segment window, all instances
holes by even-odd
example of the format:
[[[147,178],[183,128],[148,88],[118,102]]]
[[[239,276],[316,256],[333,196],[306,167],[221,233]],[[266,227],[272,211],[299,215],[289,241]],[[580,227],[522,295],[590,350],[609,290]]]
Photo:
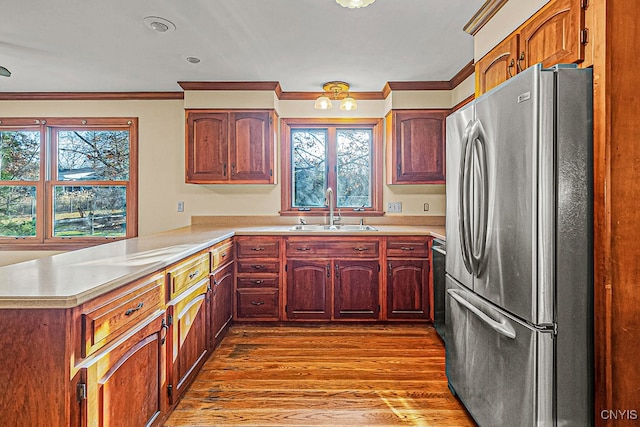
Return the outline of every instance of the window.
[[[382,121],[378,119],[283,119],[282,130],[282,204],[281,215],[298,215],[323,213],[328,210],[325,192],[330,187],[334,191],[336,208],[344,215],[371,215],[382,214],[382,152]]]
[[[0,119],[0,243],[3,247],[48,248],[82,247],[114,239],[137,236],[137,119],[110,118],[106,119],[93,118],[84,120],[76,119]]]

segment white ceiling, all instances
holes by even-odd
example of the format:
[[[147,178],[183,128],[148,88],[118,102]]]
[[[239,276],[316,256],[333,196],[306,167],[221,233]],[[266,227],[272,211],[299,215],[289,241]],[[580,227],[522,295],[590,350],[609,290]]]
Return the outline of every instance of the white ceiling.
[[[279,81],[284,92],[320,91],[323,83],[330,80],[343,80],[350,83],[354,92],[381,91],[387,81],[434,81],[449,80],[473,58],[473,38],[461,29],[482,5],[485,0],[379,0],[364,9],[344,9],[333,0],[3,0],[0,9],[0,64],[13,72],[10,78],[0,77],[0,92],[86,92],[181,91],[177,81]],[[176,31],[158,34],[146,27],[142,20],[147,16],[158,16],[175,23]],[[201,58],[199,65],[186,62],[188,55]]]

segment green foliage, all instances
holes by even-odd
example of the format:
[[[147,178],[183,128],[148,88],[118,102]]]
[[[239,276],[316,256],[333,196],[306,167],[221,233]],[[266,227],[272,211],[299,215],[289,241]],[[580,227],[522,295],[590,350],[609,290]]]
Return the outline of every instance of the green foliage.
[[[36,236],[36,221],[34,217],[30,220],[21,221],[19,220],[0,220],[0,236],[17,237]]]

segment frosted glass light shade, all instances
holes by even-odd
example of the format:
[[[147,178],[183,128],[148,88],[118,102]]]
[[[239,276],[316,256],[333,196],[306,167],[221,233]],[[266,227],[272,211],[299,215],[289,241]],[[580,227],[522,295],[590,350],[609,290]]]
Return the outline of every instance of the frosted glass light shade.
[[[356,100],[349,95],[343,99],[340,105],[340,109],[342,110],[346,110],[348,111],[357,109],[357,105]]]
[[[347,7],[351,9],[356,8],[360,8],[365,7],[373,3],[376,0],[336,0],[337,3],[344,7]]]
[[[326,110],[326,109],[330,109],[332,108],[332,104],[330,99],[326,96],[321,96],[316,99],[314,106],[315,109]]]

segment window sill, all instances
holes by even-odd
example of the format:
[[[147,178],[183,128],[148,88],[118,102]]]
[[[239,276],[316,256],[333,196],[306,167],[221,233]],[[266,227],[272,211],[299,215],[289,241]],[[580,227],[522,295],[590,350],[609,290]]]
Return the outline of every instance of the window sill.
[[[71,251],[90,247],[125,239],[119,238],[121,239],[107,239],[96,241],[57,242],[49,242],[45,243],[35,242],[22,242],[18,243],[13,240],[6,240],[0,241],[0,251],[46,251],[50,250],[55,251]]]
[[[343,217],[373,217],[384,216],[384,211],[365,210],[363,211],[356,211],[352,210],[341,210],[340,215]],[[315,210],[301,211],[295,210],[280,211],[280,216],[328,216],[329,214],[328,210]],[[338,211],[337,208],[334,213],[338,217]]]

